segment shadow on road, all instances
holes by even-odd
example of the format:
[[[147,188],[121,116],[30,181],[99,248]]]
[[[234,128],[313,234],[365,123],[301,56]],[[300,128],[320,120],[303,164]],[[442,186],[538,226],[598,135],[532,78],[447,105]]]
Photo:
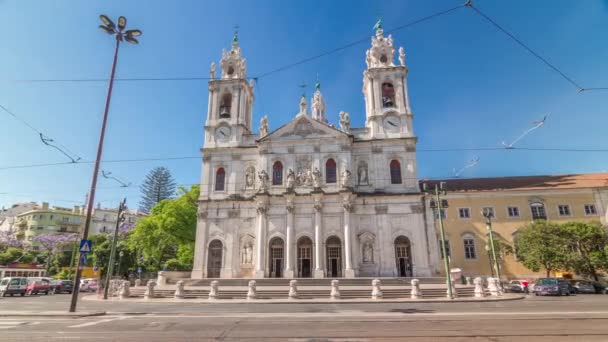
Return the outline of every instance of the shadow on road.
[[[436,310],[417,309],[393,309],[389,311],[392,312],[394,312],[407,314],[424,313],[434,313],[435,311]]]

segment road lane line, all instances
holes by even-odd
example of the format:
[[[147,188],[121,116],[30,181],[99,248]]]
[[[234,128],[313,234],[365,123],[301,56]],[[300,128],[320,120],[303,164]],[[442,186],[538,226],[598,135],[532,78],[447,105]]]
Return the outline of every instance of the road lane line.
[[[92,326],[99,324],[110,322],[118,320],[124,320],[130,318],[130,317],[125,316],[123,317],[119,317],[115,318],[105,319],[89,322],[75,325],[69,326],[67,327],[70,328],[78,328]]]

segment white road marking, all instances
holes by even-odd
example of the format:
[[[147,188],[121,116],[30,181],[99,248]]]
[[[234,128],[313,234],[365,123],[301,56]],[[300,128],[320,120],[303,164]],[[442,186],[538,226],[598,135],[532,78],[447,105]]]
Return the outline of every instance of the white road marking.
[[[17,321],[0,321],[0,330],[5,330],[15,328],[18,326],[22,325],[27,324],[27,322]]]
[[[90,322],[69,326],[67,327],[70,328],[78,328],[92,326],[99,324],[105,323],[118,320],[124,320],[129,318],[131,318],[127,316],[124,316],[120,317],[105,319]]]

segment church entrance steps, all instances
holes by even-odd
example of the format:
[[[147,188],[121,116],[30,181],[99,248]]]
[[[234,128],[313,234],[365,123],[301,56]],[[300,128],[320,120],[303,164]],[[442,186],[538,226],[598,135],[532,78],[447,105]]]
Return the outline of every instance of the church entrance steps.
[[[330,286],[333,279],[338,279],[340,282],[340,286],[371,286],[372,279],[380,279],[383,286],[411,286],[411,279],[418,279],[421,284],[445,284],[445,277],[439,277],[405,278],[381,277],[370,277],[368,278],[292,278],[265,278],[257,279],[245,278],[215,279],[211,278],[203,279],[169,279],[168,284],[175,284],[180,280],[184,281],[184,286],[209,286],[212,281],[217,280],[220,287],[225,286],[241,286],[246,287],[251,280],[256,280],[257,287],[264,286],[289,286],[289,282],[294,279],[298,281],[298,286]]]
[[[298,299],[308,299],[329,298],[331,291],[329,287],[324,289],[318,289],[298,288]],[[341,299],[355,299],[370,298],[372,290],[370,285],[368,289],[355,289],[345,288],[340,286],[340,295]],[[269,290],[258,288],[257,293],[257,299],[288,299],[289,288]],[[410,288],[401,287],[403,288],[383,288],[382,290],[384,299],[399,299],[410,298]],[[217,299],[247,299],[247,289],[223,289],[220,287]],[[433,287],[431,288],[422,288],[423,299],[446,298],[446,287]],[[185,289],[184,298],[207,299],[209,293],[209,289]],[[458,286],[457,291],[458,297],[474,297],[474,287],[470,286]],[[175,289],[164,289],[155,289],[155,298],[173,298]],[[131,288],[131,297],[143,297],[145,291],[145,287],[139,287],[135,288]]]

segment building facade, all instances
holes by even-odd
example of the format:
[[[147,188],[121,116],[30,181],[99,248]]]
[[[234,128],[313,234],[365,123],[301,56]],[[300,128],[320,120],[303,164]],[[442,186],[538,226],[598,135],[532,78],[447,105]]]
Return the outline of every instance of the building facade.
[[[42,205],[31,210],[22,213],[17,216],[17,228],[16,233],[19,238],[32,245],[33,249],[37,249],[37,243],[33,240],[35,236],[42,234],[60,234],[81,233],[84,226],[84,211],[82,207],[76,206],[72,208],[50,207],[48,202],[43,202]]]
[[[114,208],[102,208],[98,205],[93,212],[90,229],[90,234],[94,235],[106,233],[113,233],[118,219],[118,209]],[[145,214],[136,210],[125,210],[125,224],[129,224],[134,225],[141,217],[145,216]]]

